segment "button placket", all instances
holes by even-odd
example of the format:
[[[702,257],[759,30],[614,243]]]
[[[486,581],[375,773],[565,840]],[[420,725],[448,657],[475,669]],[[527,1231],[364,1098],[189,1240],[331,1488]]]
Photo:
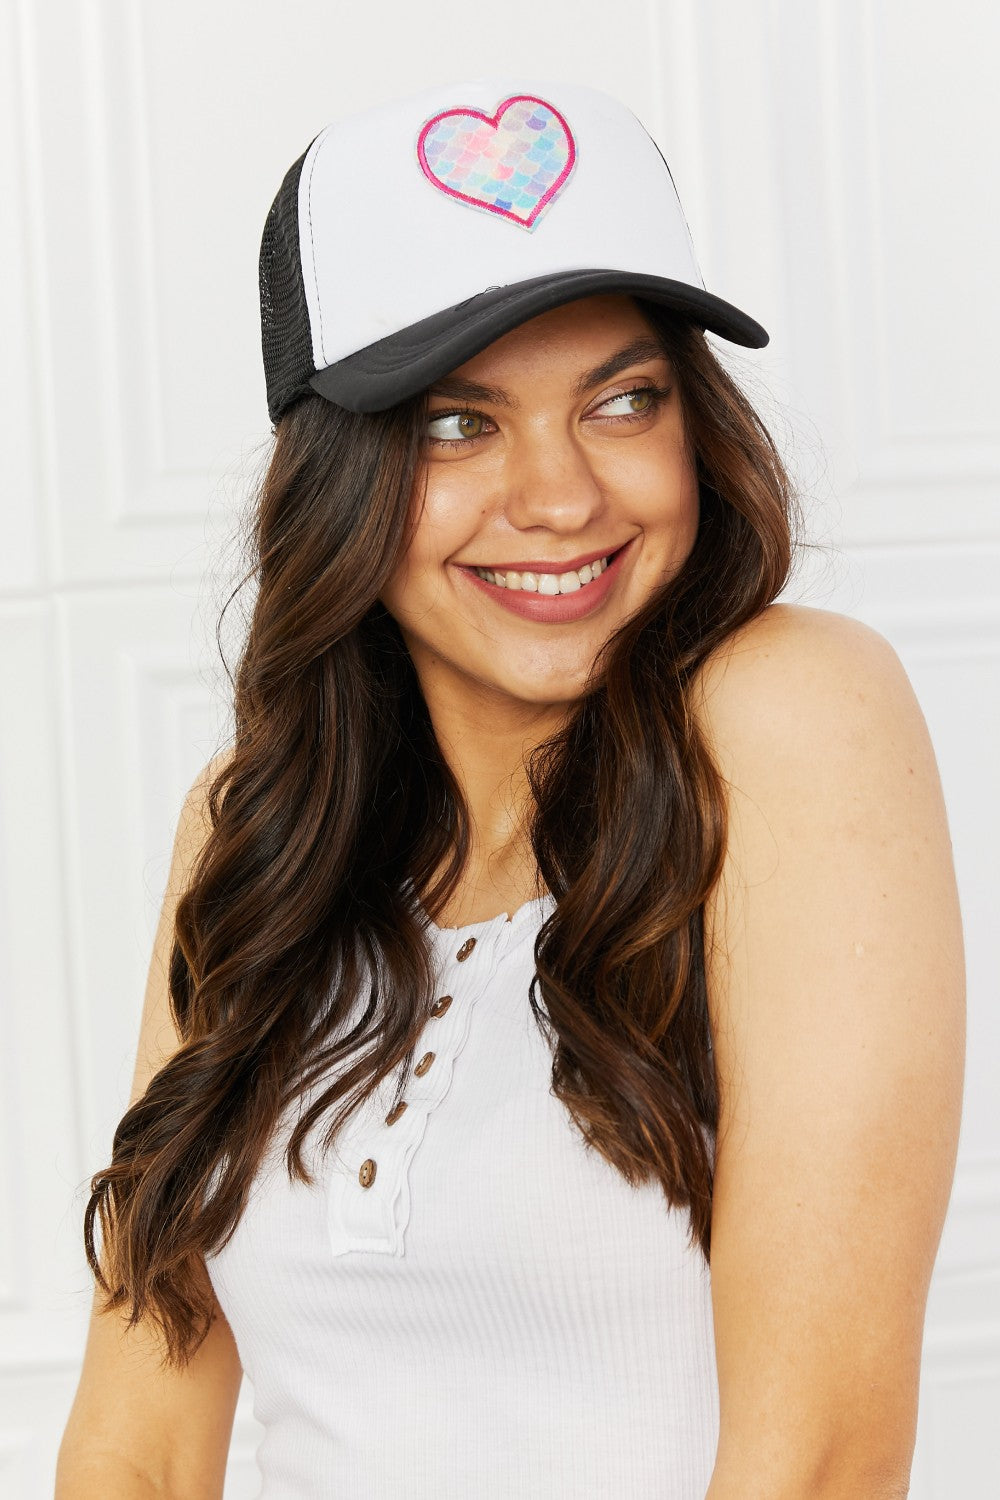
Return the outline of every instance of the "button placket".
[[[363,1111],[349,1122],[350,1130],[341,1153],[350,1170],[332,1173],[328,1206],[328,1223],[332,1253],[338,1255],[357,1249],[402,1255],[404,1233],[409,1217],[409,1162],[423,1138],[429,1116],[451,1087],[455,1060],[466,1043],[471,1024],[472,1007],[490,980],[496,962],[508,947],[511,923],[466,939],[455,950],[453,933],[438,932],[438,940],[451,939],[440,963],[441,982],[453,993],[444,993],[431,1009],[426,1038],[434,1042],[413,1067],[404,1098],[375,1124],[372,1111]],[[475,964],[466,963],[478,947]]]

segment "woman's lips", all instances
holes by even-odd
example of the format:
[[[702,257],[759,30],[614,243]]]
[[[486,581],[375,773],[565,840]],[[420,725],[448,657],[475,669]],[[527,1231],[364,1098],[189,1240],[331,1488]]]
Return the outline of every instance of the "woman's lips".
[[[481,578],[473,569],[460,567],[459,572],[496,604],[523,618],[544,623],[572,622],[587,616],[603,602],[614,587],[635,541],[634,537],[614,555],[598,578],[570,593],[555,595],[544,595],[524,590],[510,590]]]

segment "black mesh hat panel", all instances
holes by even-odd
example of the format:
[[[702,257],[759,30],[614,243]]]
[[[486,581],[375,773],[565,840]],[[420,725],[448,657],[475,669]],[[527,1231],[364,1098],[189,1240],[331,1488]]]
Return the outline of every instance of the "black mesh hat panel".
[[[298,221],[298,201],[299,179],[308,148],[287,172],[268,214],[261,242],[259,272],[262,347],[269,415],[274,423],[292,401],[310,392],[309,379],[315,372],[309,316],[301,270]]]

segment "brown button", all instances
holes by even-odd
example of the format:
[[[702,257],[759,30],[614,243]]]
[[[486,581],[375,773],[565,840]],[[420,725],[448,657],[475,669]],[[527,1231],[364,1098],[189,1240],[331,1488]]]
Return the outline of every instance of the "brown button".
[[[473,937],[469,937],[463,943],[456,954],[457,961],[461,962],[469,957],[476,945],[476,939]]]
[[[414,1068],[415,1075],[422,1076],[426,1073],[434,1060],[436,1055],[432,1050],[423,1055]]]
[[[362,1186],[367,1188],[371,1185],[375,1178],[377,1169],[377,1164],[373,1159],[369,1158],[363,1162],[359,1171],[359,1180]]]
[[[385,1121],[386,1125],[392,1125],[403,1113],[407,1107],[407,1101],[403,1100],[398,1103],[394,1107],[386,1117]]]
[[[444,1014],[452,1002],[453,997],[449,995],[445,995],[437,1000],[431,1008],[429,1013],[435,1017],[439,1017]]]

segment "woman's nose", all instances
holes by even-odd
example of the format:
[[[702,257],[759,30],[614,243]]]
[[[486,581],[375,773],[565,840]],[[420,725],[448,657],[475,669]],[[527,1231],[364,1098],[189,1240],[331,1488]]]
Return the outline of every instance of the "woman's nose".
[[[518,440],[510,445],[503,473],[507,519],[518,529],[539,525],[566,532],[582,531],[605,504],[602,488],[585,452],[567,431],[555,432],[547,423],[544,429],[518,435]]]

